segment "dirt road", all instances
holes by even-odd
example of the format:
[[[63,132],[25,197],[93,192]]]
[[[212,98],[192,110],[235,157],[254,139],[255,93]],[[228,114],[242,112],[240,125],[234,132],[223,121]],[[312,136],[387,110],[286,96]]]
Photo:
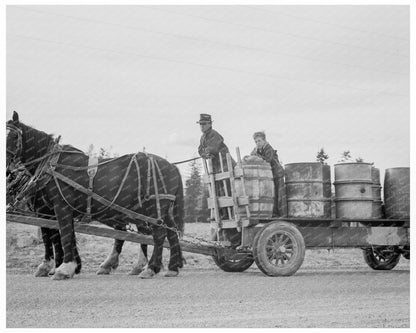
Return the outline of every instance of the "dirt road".
[[[243,273],[225,273],[218,269],[204,270],[184,269],[179,278],[166,278],[159,276],[152,280],[140,280],[121,271],[108,276],[97,276],[91,273],[84,273],[72,280],[64,281],[52,281],[48,278],[38,278],[25,274],[7,274],[7,327],[409,327],[409,269],[378,272],[365,267],[357,269],[315,270],[301,269],[295,276],[282,278],[268,278],[255,268]]]

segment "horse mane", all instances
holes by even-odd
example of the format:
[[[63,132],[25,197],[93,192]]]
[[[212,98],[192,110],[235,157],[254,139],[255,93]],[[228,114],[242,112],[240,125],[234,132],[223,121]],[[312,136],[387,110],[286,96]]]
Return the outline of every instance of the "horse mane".
[[[25,151],[24,156],[22,161],[28,162],[41,156],[46,153],[50,145],[50,143],[54,141],[54,138],[52,134],[48,134],[42,131],[36,129],[21,122],[9,121],[8,120],[7,124],[15,126],[22,130],[22,138],[23,150]]]
[[[32,126],[27,125],[21,122],[18,123],[18,125],[14,124],[12,120],[11,123],[20,128],[21,128],[23,133],[27,135],[31,135],[36,141],[36,143],[39,143],[39,140],[44,140],[46,137],[50,142],[50,140],[54,140],[54,136],[53,134],[49,134],[40,130],[37,129]]]
[[[27,135],[33,138],[34,144],[33,148],[37,150],[41,149],[45,147],[42,143],[43,143],[46,139],[48,143],[55,140],[55,135],[46,133],[46,132],[39,130],[32,126],[27,125],[19,121],[19,122],[16,126],[16,123],[11,120],[10,119],[7,123],[15,126],[20,128],[27,139]],[[86,154],[83,151],[71,145],[63,145],[64,150],[75,151]]]

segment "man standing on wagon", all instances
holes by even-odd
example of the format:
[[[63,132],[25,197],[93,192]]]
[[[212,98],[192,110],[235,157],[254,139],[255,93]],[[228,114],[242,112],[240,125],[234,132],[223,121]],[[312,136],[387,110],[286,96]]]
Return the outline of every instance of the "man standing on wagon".
[[[204,159],[211,159],[212,163],[213,173],[220,173],[221,171],[220,155],[223,163],[223,170],[228,171],[226,155],[229,151],[222,136],[212,128],[212,122],[211,115],[207,114],[200,114],[200,120],[196,123],[200,124],[201,132],[203,133],[200,140],[200,144],[198,150],[199,155]],[[218,196],[226,196],[225,187],[223,182],[216,182],[215,186],[215,190]],[[226,208],[221,208],[220,213],[222,219],[230,219]],[[230,180],[226,179],[226,184],[228,195],[231,195],[231,187]],[[236,165],[235,161],[231,157],[232,167]]]
[[[200,156],[205,159],[212,159],[213,171],[215,173],[221,172],[220,155],[221,153],[222,162],[223,160],[224,171],[228,171],[226,155],[229,151],[228,147],[226,145],[222,136],[216,131],[212,127],[212,122],[211,115],[207,114],[200,114],[200,120],[196,123],[200,124],[200,126],[202,133],[198,150]],[[233,168],[235,165],[234,159],[232,159]]]
[[[252,155],[260,157],[267,162],[270,163],[273,175],[275,188],[275,196],[273,212],[273,216],[280,217],[288,216],[287,215],[286,190],[284,180],[284,171],[283,167],[280,163],[278,157],[277,152],[266,140],[266,136],[264,132],[256,132],[253,136],[256,146],[250,155]]]

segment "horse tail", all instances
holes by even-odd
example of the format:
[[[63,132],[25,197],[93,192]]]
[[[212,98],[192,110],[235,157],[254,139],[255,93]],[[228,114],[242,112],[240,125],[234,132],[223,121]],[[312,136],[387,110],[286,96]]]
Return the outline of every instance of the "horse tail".
[[[176,192],[176,196],[173,207],[173,215],[174,221],[178,230],[183,234],[184,230],[184,195],[182,178],[178,168],[175,166],[177,174],[178,182],[178,188]]]

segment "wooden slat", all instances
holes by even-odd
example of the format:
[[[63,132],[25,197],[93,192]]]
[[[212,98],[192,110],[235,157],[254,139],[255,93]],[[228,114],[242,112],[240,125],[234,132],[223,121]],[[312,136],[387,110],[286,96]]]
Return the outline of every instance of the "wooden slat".
[[[204,158],[203,161],[204,172],[205,171],[204,177],[206,177],[208,181],[206,184],[208,184],[208,189],[209,197],[212,197],[212,192],[210,180],[209,173],[208,169],[207,162]],[[210,219],[211,221],[215,221],[215,214],[213,210],[214,209],[210,209]],[[218,229],[218,225],[216,221],[215,223],[217,224],[215,228]],[[207,199],[208,201],[208,198]]]
[[[227,197],[223,196],[217,198],[219,208],[230,207],[234,207],[234,202],[232,197]],[[240,206],[248,205],[249,203],[249,198],[247,197],[238,197],[237,199],[239,207]],[[214,202],[212,198],[208,198],[208,208],[213,209],[214,207]]]
[[[235,181],[232,163],[231,156],[228,152],[226,155],[227,160],[227,164],[230,174],[230,182],[231,194],[233,201],[234,215],[234,219],[237,223],[237,229],[240,233],[241,229],[241,218],[239,212],[238,202],[235,185]]]
[[[237,228],[238,226],[238,225],[237,221],[233,220],[222,220],[222,228],[224,229]],[[249,220],[247,219],[242,219],[241,221],[241,225],[242,227],[246,227],[249,226]]]
[[[212,160],[208,159],[207,161],[210,180],[211,190],[211,196],[214,202],[214,210],[213,208],[215,220],[218,226],[218,230],[222,227],[220,213],[219,215],[219,210],[216,192],[215,189],[215,180],[213,170]]]
[[[230,173],[229,171],[225,171],[225,172],[216,173],[215,176],[215,180],[218,181],[231,178],[230,177]],[[239,178],[243,176],[243,172],[241,168],[237,167],[236,167],[234,172],[234,176],[235,178]],[[271,178],[266,178],[269,179]]]
[[[142,244],[153,245],[153,238],[154,237],[137,233],[118,230],[113,229],[104,225],[95,225],[91,224],[75,223],[74,226],[77,233],[87,234],[97,236],[128,241]],[[51,220],[34,217],[11,214],[7,214],[6,218],[7,222],[11,222],[31,225],[53,229],[59,229],[58,224],[56,220]],[[196,245],[180,240],[180,243],[182,251],[207,255],[211,255],[213,247],[206,245]],[[170,248],[168,241],[165,241],[163,246],[166,248]]]
[[[222,171],[223,172],[217,173],[215,175],[215,181],[217,181],[226,180],[230,178],[230,174],[227,170],[226,172]]]
[[[227,180],[225,179],[221,182],[223,182],[223,186],[226,198],[227,197],[229,197],[227,182]],[[224,172],[224,166],[221,152],[219,155],[220,162],[221,172]],[[227,206],[227,211],[229,219],[233,218],[232,217],[232,215],[231,206]],[[229,173],[230,177],[231,177],[230,171]]]
[[[227,197],[223,196],[221,197],[217,197],[218,205],[219,208],[231,207],[233,206],[233,202],[231,197]],[[213,198],[208,198],[208,208],[212,209],[213,208],[215,207],[215,203]]]

